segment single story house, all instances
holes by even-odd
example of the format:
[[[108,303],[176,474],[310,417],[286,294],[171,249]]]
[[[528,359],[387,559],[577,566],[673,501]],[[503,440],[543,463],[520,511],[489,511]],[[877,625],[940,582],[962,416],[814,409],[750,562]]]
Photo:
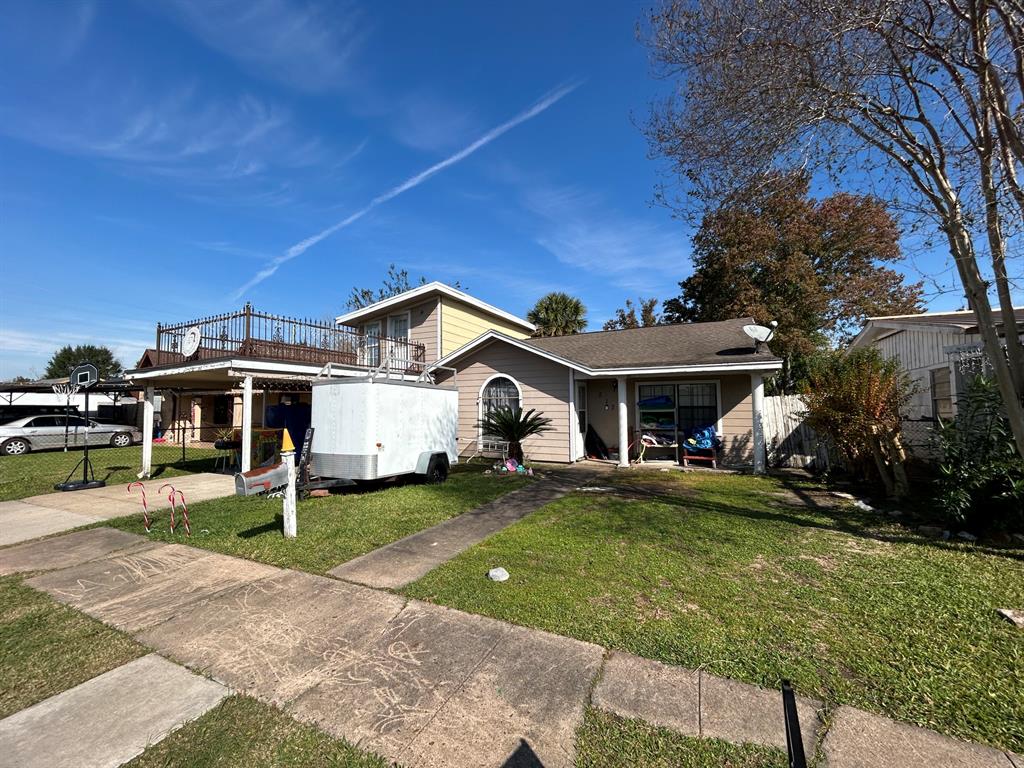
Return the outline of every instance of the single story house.
[[[158,391],[172,391],[179,403],[188,403],[190,418],[207,421],[192,410],[211,411],[219,406],[241,429],[243,471],[250,467],[252,430],[261,420],[256,408],[288,391],[307,402],[312,380],[324,376],[361,376],[382,368],[413,378],[428,370],[440,379],[454,378],[460,397],[459,447],[463,457],[479,453],[484,438],[475,426],[483,412],[510,404],[536,409],[552,420],[552,430],[525,441],[524,450],[534,461],[573,462],[586,457],[585,440],[589,427],[616,454],[622,466],[638,455],[641,435],[651,435],[659,445],[645,449],[645,460],[680,461],[679,442],[694,427],[714,426],[724,443],[723,463],[765,469],[765,449],[761,420],[764,376],[780,370],[782,363],[763,345],[759,348],[742,330],[752,319],[596,332],[553,338],[533,338],[533,324],[450,286],[435,281],[337,317],[334,324],[264,314],[247,305],[242,311],[158,327],[156,345],[128,375],[145,390],[143,434],[150,436]],[[148,472],[152,444],[143,448],[143,472]]]
[[[639,453],[639,438],[646,433],[664,444],[646,448],[644,459],[681,460],[678,446],[691,430],[713,425],[723,442],[723,460],[725,464],[764,466],[764,442],[760,424],[764,377],[780,369],[782,363],[765,348],[757,349],[742,327],[754,322],[750,317],[719,322],[670,325],[549,337],[518,339],[492,329],[438,360],[438,365],[454,368],[460,396],[459,444],[469,453],[483,437],[475,425],[487,410],[508,404],[538,410],[552,420],[551,431],[527,440],[524,447],[531,459],[569,463],[586,457],[585,441],[588,428],[592,428],[624,467]]]

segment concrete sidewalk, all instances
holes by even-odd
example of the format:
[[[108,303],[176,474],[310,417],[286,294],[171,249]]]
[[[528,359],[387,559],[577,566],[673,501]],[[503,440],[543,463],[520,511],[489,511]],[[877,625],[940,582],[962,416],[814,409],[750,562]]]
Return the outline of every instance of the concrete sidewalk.
[[[0,721],[0,753],[3,764],[9,768],[115,768],[130,760],[183,724],[200,716],[220,702],[229,692],[224,686],[195,674],[152,653],[104,673]]]
[[[98,522],[102,520],[137,514],[141,516],[142,507],[138,490],[131,494],[127,494],[127,484],[118,483],[101,488],[70,492],[57,492],[35,496],[20,500],[0,502],[0,546],[5,546]],[[199,473],[168,478],[157,478],[146,481],[147,499],[152,517],[160,519],[160,511],[169,508],[168,496],[157,491],[167,482],[184,492],[187,504],[234,494],[234,482],[231,476],[208,473]]]
[[[546,768],[567,768],[575,762],[575,735],[588,704],[692,735],[779,747],[785,745],[779,692],[616,652],[583,642],[405,598],[364,586],[271,567],[178,545],[151,544],[141,537],[100,539],[95,531],[83,531],[1,551],[0,565],[22,571],[52,568],[59,558],[52,553],[60,546],[70,567],[29,578],[27,583],[107,623],[133,633],[141,642],[239,691],[279,705],[294,716],[406,766],[501,766],[525,743]],[[821,703],[802,698],[798,705],[809,757],[819,740],[832,768],[917,767],[1020,768],[1008,754],[843,706],[831,713],[831,728],[822,735]]]
[[[576,486],[570,478],[551,477],[537,481],[463,514],[384,546],[336,567],[328,573],[334,577],[373,587],[395,589],[410,583],[467,549],[549,503],[563,496]]]

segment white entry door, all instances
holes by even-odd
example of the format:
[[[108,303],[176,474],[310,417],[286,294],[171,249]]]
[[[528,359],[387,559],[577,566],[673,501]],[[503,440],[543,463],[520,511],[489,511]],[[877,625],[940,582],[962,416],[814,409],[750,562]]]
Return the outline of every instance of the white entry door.
[[[579,431],[579,436],[576,442],[576,448],[577,458],[586,458],[585,440],[588,427],[588,416],[587,383],[576,382],[576,390],[575,405],[577,416],[577,423]]]

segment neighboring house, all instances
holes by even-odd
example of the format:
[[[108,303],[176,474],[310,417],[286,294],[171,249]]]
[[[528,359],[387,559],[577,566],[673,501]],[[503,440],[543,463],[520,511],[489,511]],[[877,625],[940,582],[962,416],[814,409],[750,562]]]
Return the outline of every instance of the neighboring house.
[[[764,348],[757,350],[742,327],[755,321],[746,318],[719,322],[670,325],[542,338],[515,338],[492,329],[440,359],[439,365],[456,368],[460,402],[459,445],[464,453],[473,454],[484,437],[475,425],[489,409],[511,405],[542,412],[552,420],[551,431],[525,441],[525,451],[533,460],[572,462],[586,457],[585,436],[589,425],[624,465],[638,453],[638,438],[644,433],[659,437],[667,445],[647,449],[645,459],[680,460],[678,445],[692,430],[713,425],[722,439],[724,464],[764,466],[763,437],[755,438],[755,420],[759,425],[764,376],[781,369],[781,361]]]
[[[147,391],[143,409],[151,426],[155,414],[157,389],[174,396],[163,400],[164,427],[186,418],[204,440],[223,421],[241,429],[243,471],[248,469],[253,429],[265,423],[265,410],[285,396],[308,404],[312,380],[318,376],[360,376],[383,365],[411,377],[426,369],[443,378],[454,375],[460,394],[459,452],[466,457],[479,452],[483,444],[475,423],[486,410],[512,405],[536,409],[552,420],[552,431],[526,441],[525,452],[534,460],[569,462],[584,458],[587,427],[592,427],[624,465],[635,455],[640,434],[655,433],[666,445],[648,450],[646,457],[679,461],[678,443],[690,428],[715,425],[724,442],[723,461],[764,469],[764,439],[760,428],[763,376],[781,369],[781,361],[765,349],[758,350],[741,328],[752,319],[591,333],[552,338],[532,338],[533,324],[449,286],[433,282],[338,317],[334,324],[262,314],[248,305],[241,311],[157,328],[157,343],[128,375]],[[143,445],[143,471],[151,466],[151,440]]]
[[[850,346],[876,346],[885,357],[898,360],[901,367],[914,381],[917,390],[904,412],[905,419],[912,421],[930,421],[953,418],[958,397],[964,390],[965,382],[964,371],[973,369],[972,361],[984,360],[981,338],[973,311],[923,313],[869,318]],[[1015,308],[1015,321],[1019,327],[1024,327],[1024,308]],[[1000,337],[1004,336],[1001,312],[993,311]]]

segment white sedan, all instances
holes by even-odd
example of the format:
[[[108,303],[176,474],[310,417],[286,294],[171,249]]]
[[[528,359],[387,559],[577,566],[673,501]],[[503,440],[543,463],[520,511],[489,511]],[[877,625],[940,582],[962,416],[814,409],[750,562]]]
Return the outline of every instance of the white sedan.
[[[134,426],[99,423],[79,416],[39,415],[22,418],[0,425],[0,455],[8,456],[23,455],[32,451],[67,447],[100,446],[126,447],[142,441],[141,431]]]

